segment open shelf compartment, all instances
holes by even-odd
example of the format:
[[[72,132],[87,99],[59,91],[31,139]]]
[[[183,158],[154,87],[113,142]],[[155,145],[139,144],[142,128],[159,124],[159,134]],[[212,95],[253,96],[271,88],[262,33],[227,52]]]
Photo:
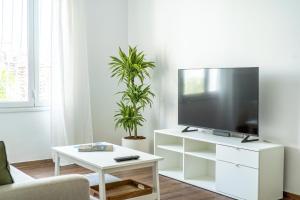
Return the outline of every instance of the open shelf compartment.
[[[163,149],[158,149],[157,148],[156,155],[160,156],[164,158],[164,160],[160,161],[159,164],[159,173],[162,175],[166,176],[180,180],[183,180],[183,154],[176,152],[170,151]]]
[[[216,191],[215,186],[216,188],[215,177],[215,171],[216,163],[213,161],[206,159],[196,157],[188,155],[185,155],[184,166],[184,181],[190,184],[207,189],[212,191]]]
[[[180,152],[178,153],[183,153],[183,139],[179,137],[168,135],[161,134],[157,134],[155,139],[156,143],[156,147],[159,149],[163,149],[171,151]]]
[[[207,142],[199,141],[188,139],[184,139],[185,147],[185,154],[188,155],[206,159],[214,161],[216,160],[216,144],[209,143]]]

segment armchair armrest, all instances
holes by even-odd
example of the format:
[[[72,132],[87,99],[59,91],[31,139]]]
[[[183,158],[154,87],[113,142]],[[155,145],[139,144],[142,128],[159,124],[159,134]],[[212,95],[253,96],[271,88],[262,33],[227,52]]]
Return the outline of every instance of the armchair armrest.
[[[39,179],[22,183],[17,183],[9,185],[1,186],[0,189],[0,200],[90,200],[89,193],[89,182],[84,176],[80,175],[67,175],[63,176],[54,177]]]

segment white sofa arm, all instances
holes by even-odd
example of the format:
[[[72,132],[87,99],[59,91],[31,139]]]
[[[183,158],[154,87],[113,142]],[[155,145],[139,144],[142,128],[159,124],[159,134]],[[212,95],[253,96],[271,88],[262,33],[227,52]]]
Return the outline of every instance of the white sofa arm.
[[[67,175],[63,176],[39,179],[22,183],[15,183],[10,185],[0,186],[0,200],[90,200],[89,193],[89,182],[84,176],[80,175]]]

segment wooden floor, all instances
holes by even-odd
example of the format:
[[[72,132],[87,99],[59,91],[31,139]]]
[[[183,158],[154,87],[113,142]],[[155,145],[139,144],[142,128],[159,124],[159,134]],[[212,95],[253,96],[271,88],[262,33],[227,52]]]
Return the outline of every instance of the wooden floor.
[[[230,200],[230,198],[213,193],[206,190],[195,187],[163,176],[160,177],[161,200]],[[14,164],[17,168],[29,175],[35,178],[40,178],[52,176],[54,175],[54,164],[50,161],[34,161],[36,162],[26,163]],[[134,170],[115,173],[113,175],[117,176],[124,179],[129,178],[137,180],[149,185],[152,185],[152,173],[150,168],[146,168],[144,169]],[[76,165],[73,165],[62,167],[61,172],[63,174],[75,174],[73,173],[81,174],[90,173],[90,171]]]
[[[230,200],[230,198],[199,188],[162,176],[160,177],[161,200]],[[18,168],[27,174],[35,178],[40,178],[52,176],[54,175],[54,165],[52,161],[49,160],[45,161],[36,161],[28,163],[13,164]],[[149,185],[152,185],[152,173],[150,168],[146,168],[144,169],[134,170],[115,173],[113,175],[117,176],[124,179],[129,178],[137,180]],[[62,167],[61,172],[63,174],[75,174],[73,173],[81,174],[90,173],[90,171],[76,165],[72,165],[68,166]]]

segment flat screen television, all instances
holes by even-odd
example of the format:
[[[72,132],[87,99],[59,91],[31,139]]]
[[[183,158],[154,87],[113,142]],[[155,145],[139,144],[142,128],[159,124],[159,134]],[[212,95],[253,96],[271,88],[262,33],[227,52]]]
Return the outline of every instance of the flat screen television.
[[[209,68],[187,69],[178,69],[178,124],[193,127],[205,128],[224,131],[254,135],[258,136],[259,106],[259,67],[253,67],[249,68]]]

